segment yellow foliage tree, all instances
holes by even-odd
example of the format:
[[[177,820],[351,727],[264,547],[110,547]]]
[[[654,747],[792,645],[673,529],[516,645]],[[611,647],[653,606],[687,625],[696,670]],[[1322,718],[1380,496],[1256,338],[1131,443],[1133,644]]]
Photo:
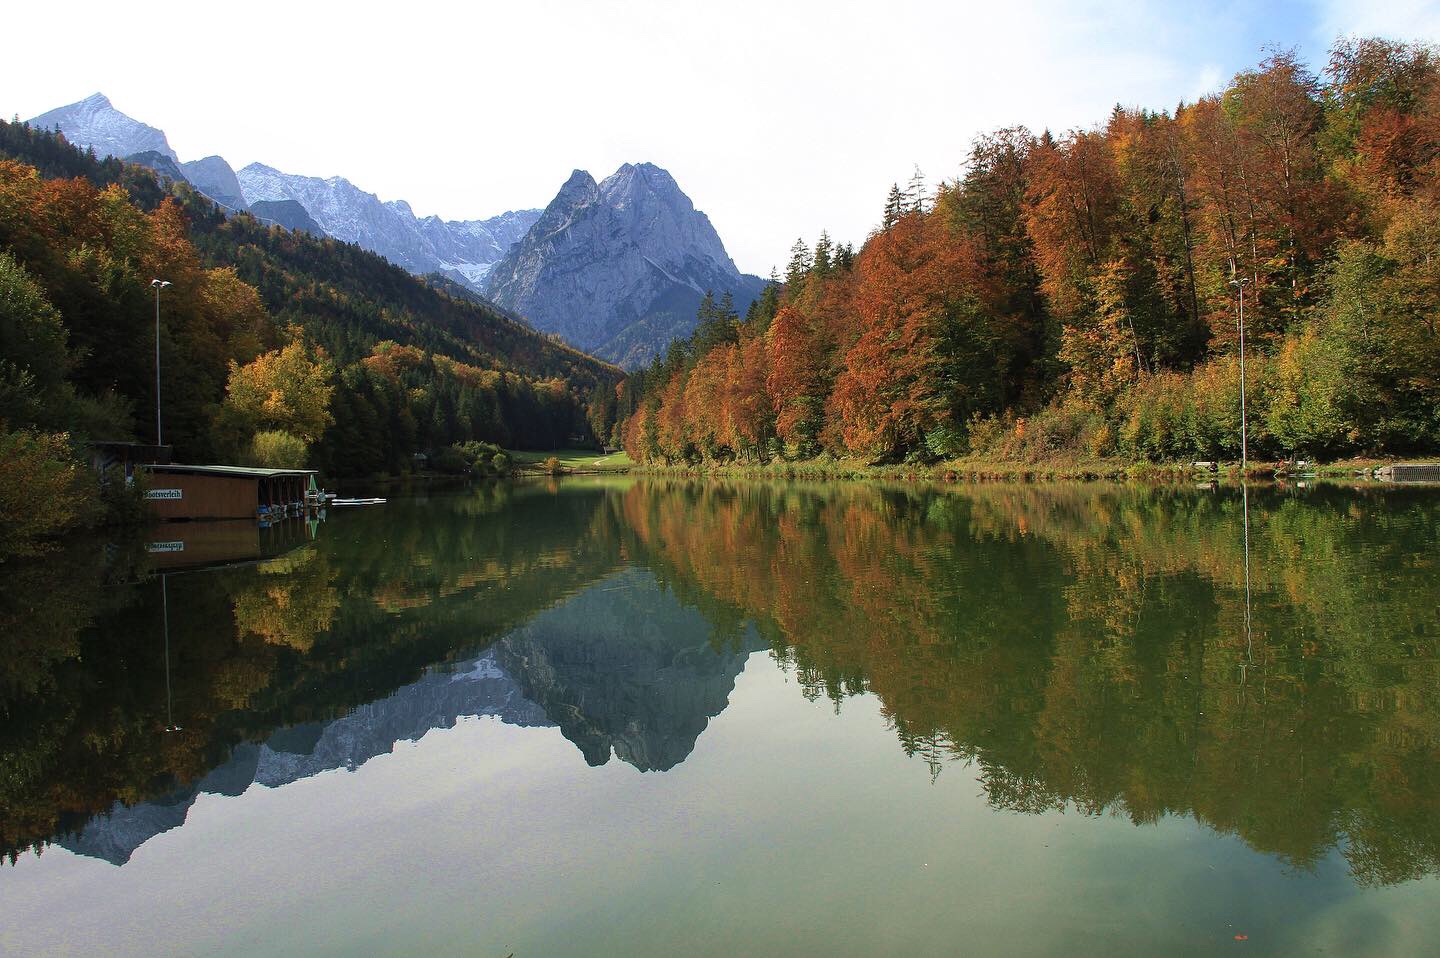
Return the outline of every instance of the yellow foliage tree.
[[[222,415],[247,437],[261,431],[281,431],[296,437],[308,444],[317,441],[333,420],[329,407],[333,390],[333,366],[323,353],[312,355],[302,343],[294,342],[279,350],[264,353],[252,362],[243,366],[231,363],[225,403]]]

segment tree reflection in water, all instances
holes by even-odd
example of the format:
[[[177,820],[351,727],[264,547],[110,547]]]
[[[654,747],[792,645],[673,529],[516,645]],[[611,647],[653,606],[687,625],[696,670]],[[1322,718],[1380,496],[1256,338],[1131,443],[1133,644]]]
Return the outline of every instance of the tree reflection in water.
[[[903,747],[936,767],[941,758],[975,763],[994,807],[1033,812],[1059,808],[1122,813],[1138,824],[1184,813],[1304,869],[1339,845],[1361,883],[1389,883],[1436,871],[1440,863],[1440,719],[1436,545],[1440,500],[1426,492],[1327,489],[1191,490],[1081,487],[984,487],[957,492],[873,487],[637,484],[626,497],[626,522],[655,564],[697,603],[755,619],[783,662],[795,669],[810,692],[836,701],[867,691],[879,697]]]
[[[875,695],[902,748],[938,775],[953,761],[972,765],[995,809],[1123,814],[1138,825],[1183,814],[1304,869],[1339,847],[1359,883],[1388,884],[1440,870],[1440,569],[1440,499],[1421,491],[1337,488],[1208,490],[1089,486],[930,488],[613,481],[503,486],[407,501],[324,528],[313,543],[261,565],[113,586],[94,548],[7,570],[0,619],[11,655],[0,657],[1,840],[11,854],[75,830],[99,811],[192,794],[207,774],[240,760],[287,728],[325,729],[362,707],[395,737],[476,709],[527,724],[556,724],[596,765],[614,753],[639,768],[670,769],[685,760],[752,649],[767,647],[813,700]],[[173,716],[153,658],[162,589],[169,591]],[[437,665],[477,671],[485,655],[486,700],[427,679]],[[309,745],[311,766],[332,763]]]

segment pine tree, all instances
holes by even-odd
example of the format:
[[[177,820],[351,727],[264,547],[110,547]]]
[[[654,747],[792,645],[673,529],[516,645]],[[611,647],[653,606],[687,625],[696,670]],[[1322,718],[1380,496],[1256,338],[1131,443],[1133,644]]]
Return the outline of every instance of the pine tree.
[[[822,230],[819,237],[815,248],[813,262],[813,271],[820,276],[826,275],[831,271],[832,263],[833,245],[827,231]]]
[[[929,201],[929,197],[924,174],[916,164],[914,169],[905,194],[906,212],[925,213]]]
[[[797,239],[791,250],[791,258],[787,268],[786,285],[793,291],[808,273],[812,265],[812,261],[810,252],[802,237]]]
[[[897,183],[893,183],[887,198],[882,223],[882,229],[887,231],[893,227],[906,212],[905,199],[899,188]]]

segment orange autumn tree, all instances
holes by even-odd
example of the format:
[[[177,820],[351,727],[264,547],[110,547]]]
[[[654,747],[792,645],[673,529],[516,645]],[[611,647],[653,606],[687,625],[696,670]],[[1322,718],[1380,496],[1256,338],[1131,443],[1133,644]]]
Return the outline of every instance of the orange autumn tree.
[[[798,309],[787,306],[779,311],[770,325],[767,346],[768,373],[765,380],[768,396],[776,412],[775,430],[780,439],[803,455],[812,455],[819,450],[819,437],[824,425],[824,409],[830,378],[826,360],[826,344],[815,324]]]
[[[1000,373],[1007,363],[989,313],[981,307],[981,267],[974,241],[949,229],[939,217],[911,213],[871,241],[858,259],[853,307],[861,333],[846,355],[831,402],[847,450],[871,458],[897,458],[908,450],[929,449],[940,455],[958,453],[964,440],[952,424],[985,407],[1000,388]]]
[[[748,458],[757,458],[777,432],[773,405],[766,386],[769,373],[767,344],[765,338],[752,334],[742,336],[741,343],[727,350],[726,388],[722,413],[726,428],[725,439],[736,454]]]

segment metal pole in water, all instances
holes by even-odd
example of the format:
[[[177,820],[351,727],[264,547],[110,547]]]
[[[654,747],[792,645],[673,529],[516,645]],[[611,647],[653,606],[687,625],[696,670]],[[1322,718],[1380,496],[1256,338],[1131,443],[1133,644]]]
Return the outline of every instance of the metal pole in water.
[[[1247,663],[1253,661],[1252,619],[1251,606],[1251,585],[1249,531],[1248,486],[1242,479],[1244,539],[1245,614],[1244,620],[1247,645],[1246,650]]]
[[[169,644],[168,637],[168,576],[162,574],[162,607],[167,707],[167,723],[165,731],[169,732],[180,731],[179,727],[174,724],[173,717],[173,704],[171,688]]]

